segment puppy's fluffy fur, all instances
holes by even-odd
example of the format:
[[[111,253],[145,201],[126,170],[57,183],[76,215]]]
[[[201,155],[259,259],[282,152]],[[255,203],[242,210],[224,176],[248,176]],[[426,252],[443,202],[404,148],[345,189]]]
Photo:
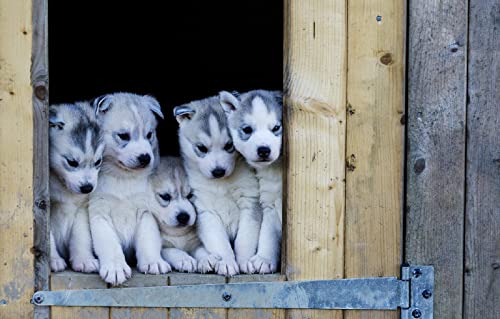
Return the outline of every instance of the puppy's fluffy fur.
[[[162,257],[175,269],[182,272],[193,272],[197,270],[203,273],[211,270],[215,264],[216,260],[215,256],[209,254],[204,248],[198,237],[196,227],[196,222],[197,216],[195,208],[191,201],[195,198],[188,183],[187,176],[184,170],[182,162],[180,158],[172,157],[162,157],[159,165],[155,173],[151,177],[152,193],[154,197],[151,202],[157,202],[156,207],[151,209],[154,213],[160,227],[162,240]]]
[[[159,160],[158,143],[155,132],[157,121],[154,114],[163,117],[160,106],[153,97],[125,93],[116,93],[96,99],[94,105],[99,123],[103,129],[106,146],[99,185],[90,198],[89,209],[91,230],[95,251],[100,263],[99,274],[105,281],[114,285],[123,283],[132,273],[124,255],[130,257],[135,251],[138,271],[154,274],[165,273],[171,270],[170,265],[161,258],[161,241],[159,229],[153,214],[146,209],[150,196],[148,177],[156,167]]]
[[[282,228],[282,171],[280,158],[282,139],[282,93],[260,90],[255,90],[237,96],[225,91],[220,93],[221,103],[226,113],[236,149],[242,154],[250,165],[255,168],[259,184],[260,201],[263,211],[263,219],[260,232],[257,254],[250,259],[255,269],[261,273],[269,273],[277,271],[280,258],[280,252]]]
[[[212,97],[179,106],[174,109],[174,114],[180,124],[179,137],[182,155],[190,186],[193,188],[195,205],[198,211],[198,233],[202,242],[207,250],[218,258],[215,264],[215,270],[218,274],[232,276],[239,272],[250,273],[255,271],[250,259],[256,252],[260,225],[262,217],[262,212],[258,204],[258,184],[255,175],[241,157],[235,152],[231,136],[227,126],[227,120],[221,107],[219,97]]]
[[[50,263],[52,271],[60,271],[66,268],[66,262],[68,258],[74,271],[95,272],[98,268],[98,262],[93,255],[88,216],[88,193],[93,191],[97,184],[98,172],[101,165],[104,146],[101,133],[91,107],[88,103],[81,102],[74,104],[68,104],[54,105],[50,107],[50,178],[51,212],[50,221],[51,225],[50,236]]]

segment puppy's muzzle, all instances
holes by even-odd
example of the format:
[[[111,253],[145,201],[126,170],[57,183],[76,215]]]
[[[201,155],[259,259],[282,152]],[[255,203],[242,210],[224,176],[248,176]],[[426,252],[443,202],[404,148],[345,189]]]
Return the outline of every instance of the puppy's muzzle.
[[[218,167],[213,170],[212,171],[212,176],[215,178],[220,178],[224,176],[226,172],[226,170],[222,168]]]
[[[187,225],[189,221],[190,217],[188,213],[184,212],[180,212],[177,216],[176,218],[180,225]]]
[[[144,168],[149,165],[149,164],[151,160],[151,156],[148,154],[142,154],[138,156],[137,159],[139,163],[139,167]]]
[[[88,194],[88,193],[92,192],[93,188],[93,185],[89,183],[87,183],[85,184],[80,186],[80,192],[84,194]]]
[[[271,154],[271,149],[269,147],[265,146],[260,146],[259,148],[258,146],[257,153],[258,155],[261,160],[266,160],[268,159],[270,154]]]

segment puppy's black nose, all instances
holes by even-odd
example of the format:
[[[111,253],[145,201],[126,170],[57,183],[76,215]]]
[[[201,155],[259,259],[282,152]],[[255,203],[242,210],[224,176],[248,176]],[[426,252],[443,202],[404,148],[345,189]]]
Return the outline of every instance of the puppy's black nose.
[[[271,152],[271,149],[269,147],[265,146],[260,146],[262,147],[258,147],[257,152],[258,156],[263,159],[267,159],[269,156]]]
[[[180,212],[177,216],[176,218],[180,225],[185,225],[189,222],[190,216],[185,212]]]
[[[212,174],[214,178],[220,178],[224,176],[226,171],[224,171],[226,170],[218,167],[212,171]]]
[[[86,184],[85,184],[81,186],[80,185],[80,189],[81,193],[86,194],[91,193],[93,189],[93,185],[88,183]]]
[[[142,167],[146,167],[150,162],[151,160],[151,156],[148,154],[142,154],[137,158],[139,162]]]

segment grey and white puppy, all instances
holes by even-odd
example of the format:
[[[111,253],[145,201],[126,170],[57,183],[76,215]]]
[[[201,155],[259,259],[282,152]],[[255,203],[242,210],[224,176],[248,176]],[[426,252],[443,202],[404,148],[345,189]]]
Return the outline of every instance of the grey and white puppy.
[[[152,97],[126,93],[115,93],[96,99],[94,105],[99,123],[104,132],[105,148],[103,165],[100,176],[100,183],[90,198],[89,209],[91,231],[95,251],[100,263],[99,274],[105,281],[114,285],[123,283],[132,273],[125,256],[130,257],[134,252],[137,259],[137,267],[140,272],[156,274],[165,273],[171,270],[170,265],[161,258],[161,239],[159,229],[153,214],[144,207],[150,197],[149,186],[149,176],[157,166],[159,161],[158,141],[156,135],[157,120],[155,114],[163,118],[159,103]]]
[[[237,96],[225,91],[220,93],[221,103],[228,119],[230,129],[236,149],[244,156],[249,165],[255,168],[259,183],[260,201],[263,211],[263,219],[260,232],[257,254],[250,259],[257,271],[261,273],[277,272],[280,254],[282,227],[282,169],[280,156],[282,141],[282,93],[277,91],[254,90]]]
[[[189,181],[194,193],[194,202],[198,212],[198,234],[205,247],[217,260],[214,269],[218,274],[231,276],[240,272],[251,273],[255,271],[250,259],[256,252],[262,213],[258,204],[258,184],[255,175],[234,148],[226,117],[221,107],[219,97],[211,97],[179,106],[174,109],[174,114],[180,124],[179,137],[181,151]]]
[[[155,172],[150,178],[154,199],[150,202],[155,202],[159,205],[152,209],[157,219],[161,231],[162,241],[162,257],[175,269],[182,272],[196,272],[194,271],[206,272],[211,270],[215,264],[216,260],[213,256],[209,255],[199,239],[196,228],[196,223],[197,217],[196,210],[192,202],[194,196],[190,187],[188,181],[181,159],[177,157],[162,157],[159,165]]]
[[[69,259],[73,270],[84,272],[94,272],[98,270],[98,262],[93,254],[88,215],[88,204],[89,194],[97,187],[98,173],[101,166],[104,147],[101,131],[97,123],[90,104],[83,102],[72,104],[51,105],[49,109],[50,139],[50,189],[51,201],[50,232],[50,264],[52,271],[62,271],[67,267],[65,259]]]

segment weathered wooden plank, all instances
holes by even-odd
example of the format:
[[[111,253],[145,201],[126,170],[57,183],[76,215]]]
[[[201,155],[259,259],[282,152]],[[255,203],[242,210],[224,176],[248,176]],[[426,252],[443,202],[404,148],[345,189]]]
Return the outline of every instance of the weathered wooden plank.
[[[110,308],[110,319],[164,319],[168,318],[168,309],[164,308]],[[163,286],[167,286],[169,279],[168,275],[147,275],[135,272],[134,271],[132,278],[119,287],[144,287]]]
[[[344,181],[345,171],[345,101],[346,79],[346,1],[310,1],[286,0],[285,5],[284,81],[285,103],[284,115],[286,124],[285,143],[285,179],[284,246],[285,254],[282,268],[289,280],[324,279],[343,278],[345,187]],[[342,311],[292,311],[286,311],[289,318],[341,318]]]
[[[227,310],[214,308],[207,309],[201,308],[172,308],[170,311],[170,319],[189,319],[193,318],[216,319],[225,319],[227,316]],[[188,274],[180,273],[170,274],[169,283],[171,286],[180,285],[210,284],[221,284],[226,283],[226,278],[222,276],[216,275]]]
[[[34,211],[34,243],[33,247],[35,255],[35,291],[49,289],[50,272],[49,259],[49,218],[50,214],[48,180],[49,182],[48,141],[48,83],[47,18],[47,0],[33,0],[32,34],[33,40],[32,55],[31,78],[33,90],[33,123],[34,127],[33,134],[33,164],[34,174],[33,189]],[[50,315],[50,307],[35,307],[35,319],[48,319]]]
[[[403,189],[404,127],[401,121],[404,116],[405,16],[405,1],[393,0],[348,1],[348,53],[347,98],[348,107],[346,147],[347,164],[346,183],[345,267],[345,277],[398,276],[402,258],[401,234]],[[393,311],[345,311],[345,318],[398,318],[397,313]]]
[[[409,1],[408,107],[407,190],[405,257],[410,264],[433,264],[436,272],[434,302],[435,318],[462,318],[464,209],[465,126],[466,74],[467,0],[446,0],[442,1]]]
[[[467,143],[465,233],[464,318],[474,318],[489,319],[500,318],[500,138],[500,19],[500,3],[495,0],[470,0],[469,15],[468,99],[467,114]]]
[[[58,273],[51,276],[51,290],[63,290],[86,289],[102,289],[107,288],[107,284],[96,274],[85,274],[67,271],[69,272]],[[51,312],[51,319],[66,319],[70,318],[87,319],[109,319],[110,312],[108,307],[52,307]]]
[[[7,0],[0,0],[0,318],[28,318],[33,316],[33,307],[29,302],[33,292],[34,272],[34,256],[31,250],[33,246],[33,161],[33,114],[32,89],[30,81],[30,71],[32,51],[32,0],[11,1]]]
[[[279,319],[285,319],[285,311],[278,309],[269,310],[259,309],[229,309],[228,312],[228,319],[270,319],[274,318]],[[270,274],[268,275],[239,275],[228,279],[228,283],[255,282],[268,282],[285,281],[285,275],[275,274]]]

